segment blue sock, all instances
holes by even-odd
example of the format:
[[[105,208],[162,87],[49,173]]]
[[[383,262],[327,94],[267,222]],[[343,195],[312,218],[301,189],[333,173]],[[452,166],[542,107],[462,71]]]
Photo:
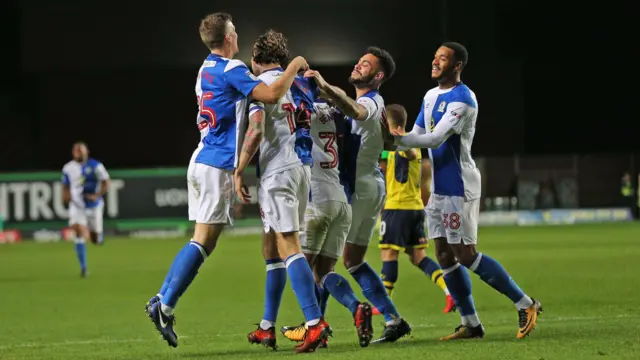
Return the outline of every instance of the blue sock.
[[[82,271],[86,271],[87,267],[86,252],[86,246],[85,239],[79,237],[75,239],[75,249],[78,260]]]
[[[285,287],[287,279],[287,272],[284,264],[281,258],[272,259],[266,260],[266,265],[267,271],[266,280],[265,303],[263,318],[261,319],[275,323],[277,318],[278,312]]]
[[[526,295],[513,280],[502,266],[497,261],[482,253],[478,253],[476,258],[472,265],[468,268],[479,275],[482,280],[501,293],[507,296],[512,302],[516,303],[523,299]]]
[[[192,240],[186,244],[181,254],[175,267],[168,287],[161,301],[163,305],[165,305],[171,308],[175,308],[178,300],[181,297],[197,274],[199,268],[208,255],[203,247],[199,244]]]
[[[326,309],[329,297],[329,292],[324,290],[320,285],[316,284],[315,290],[316,292],[316,297],[323,317],[326,312]]]
[[[164,297],[164,296],[173,276],[176,267],[180,260],[181,256],[185,251],[188,247],[184,245],[175,257],[172,264],[171,265],[158,294]]]
[[[315,283],[312,271],[305,257],[301,252],[290,256],[286,260],[287,272],[291,282],[291,286],[296,296],[307,322],[318,319],[322,317],[321,311],[316,298],[315,289]]]
[[[465,268],[458,263],[454,266],[444,270],[444,279],[451,295],[459,311],[461,316],[475,315],[476,311],[474,301],[471,292],[471,280]]]
[[[385,321],[390,322],[400,318],[400,316],[386,291],[381,278],[378,275],[370,266],[366,261],[365,263],[348,270],[356,281],[357,281],[361,288],[364,296],[384,315]]]
[[[399,268],[397,259],[393,261],[384,261],[382,265],[381,277],[385,288],[387,293],[391,298],[395,285],[398,278],[398,272]]]
[[[324,289],[334,297],[337,301],[348,309],[352,315],[356,312],[359,302],[352,289],[348,281],[342,276],[334,272],[330,272],[324,277],[323,281]]]

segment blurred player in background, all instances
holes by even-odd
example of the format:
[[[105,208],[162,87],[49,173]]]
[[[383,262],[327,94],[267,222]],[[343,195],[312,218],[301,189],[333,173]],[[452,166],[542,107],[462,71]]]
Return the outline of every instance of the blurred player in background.
[[[62,173],[63,195],[64,202],[69,206],[69,225],[75,232],[75,249],[80,264],[82,277],[87,277],[86,239],[90,238],[92,244],[103,245],[103,216],[104,206],[103,197],[109,186],[109,175],[103,164],[97,160],[88,157],[89,153],[86,143],[81,142],[75,142],[72,148],[73,159],[63,166]]]
[[[384,101],[378,91],[381,84],[392,77],[395,71],[395,64],[390,54],[380,48],[370,47],[355,66],[349,79],[355,88],[357,100],[351,99],[343,90],[327,83],[317,71],[310,70],[305,73],[305,77],[313,78],[320,89],[330,97],[341,111],[352,120],[352,135],[359,139],[359,147],[352,149],[345,149],[349,155],[357,158],[352,203],[352,222],[343,255],[344,264],[350,273],[362,288],[364,296],[385,316],[386,325],[382,337],[374,342],[394,341],[410,333],[411,329],[409,325],[400,315],[389,297],[379,276],[365,260],[365,255],[376,224],[377,219],[385,200],[385,185],[383,176],[378,166],[378,158],[384,147],[387,131]]]
[[[424,229],[425,217],[423,197],[425,185],[422,180],[431,177],[426,175],[425,170],[430,172],[429,168],[425,169],[421,164],[429,162],[422,160],[420,149],[409,149],[405,151],[388,151],[385,160],[381,161],[381,167],[385,173],[387,194],[380,225],[380,241],[379,246],[383,263],[381,277],[389,295],[391,298],[398,276],[398,262],[399,252],[404,252],[408,255],[411,262],[421,270],[439,287],[445,292],[446,302],[443,312],[447,313],[455,310],[455,304],[445,284],[442,271],[438,264],[426,255],[425,250],[428,246]],[[401,105],[393,104],[386,107],[388,121],[390,128],[405,127],[407,115],[405,109]]]
[[[236,192],[244,201],[248,201],[250,197],[243,183],[242,173],[259,148],[259,177],[258,200],[265,233],[275,235],[264,237],[263,252],[268,268],[286,268],[292,287],[305,317],[308,333],[303,343],[297,347],[297,352],[312,352],[329,336],[331,329],[324,320],[317,301],[314,278],[310,266],[302,252],[299,237],[300,225],[304,223],[304,215],[309,195],[309,167],[303,165],[295,150],[296,136],[296,126],[294,118],[295,106],[291,92],[287,92],[275,105],[265,105],[257,100],[251,103],[249,110],[249,126],[246,132],[234,177]],[[253,47],[252,60],[252,67],[254,74],[267,84],[272,84],[285,74],[280,64],[288,62],[289,55],[285,37],[280,33],[270,30],[259,37]],[[262,343],[275,348],[275,318],[278,311],[273,312],[267,311],[257,329],[248,335],[249,341],[255,343]],[[284,289],[280,287],[280,294],[270,294],[268,288],[266,302],[280,300]],[[286,258],[283,264],[281,255]],[[266,310],[272,306],[264,306]]]
[[[275,104],[287,93],[298,71],[309,67],[301,56],[293,60],[280,79],[268,85],[256,78],[242,61],[232,59],[238,52],[238,37],[230,15],[225,13],[216,13],[207,16],[202,20],[199,30],[201,39],[211,52],[199,70],[196,87],[196,93],[199,103],[199,115],[202,120],[206,120],[209,128],[191,157],[187,175],[189,199],[189,219],[196,222],[193,237],[176,256],[159,292],[147,302],[146,311],[160,333],[170,346],[176,347],[178,338],[174,330],[174,310],[178,300],[184,293],[195,277],[201,265],[214,249],[224,226],[231,223],[230,212],[234,192],[233,171],[238,162],[237,124],[246,118],[247,97],[266,103]]]
[[[404,127],[399,126],[391,131],[396,137],[396,144],[400,146],[429,148],[433,169],[432,195],[426,208],[429,239],[435,239],[437,258],[443,269],[445,281],[461,314],[462,322],[451,335],[441,338],[447,340],[484,337],[484,329],[477,315],[471,291],[471,282],[465,267],[479,275],[481,279],[499,292],[507,296],[517,307],[519,318],[519,329],[516,335],[518,339],[524,338],[534,329],[542,308],[540,303],[526,295],[497,261],[476,250],[481,184],[480,174],[471,155],[471,148],[476,126],[478,104],[474,93],[461,82],[461,73],[468,60],[467,49],[460,44],[451,42],[444,44],[438,49],[432,62],[431,77],[437,81],[439,86],[428,91],[424,98],[420,113],[410,134],[404,135]]]

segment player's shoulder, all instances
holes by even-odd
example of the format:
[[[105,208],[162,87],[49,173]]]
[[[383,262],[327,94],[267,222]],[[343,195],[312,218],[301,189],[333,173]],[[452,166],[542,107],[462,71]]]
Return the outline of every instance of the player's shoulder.
[[[101,166],[103,166],[103,164],[98,160],[94,158],[88,158],[87,161],[87,166],[94,168]]]
[[[384,108],[384,100],[383,98],[377,90],[372,90],[367,93],[363,95],[358,98],[358,102],[363,103],[369,103],[375,106],[377,112],[378,111],[382,111]]]
[[[474,93],[468,86],[464,84],[460,84],[453,89],[450,96],[449,103],[454,102],[460,102],[475,108],[477,105],[477,101]]]
[[[225,73],[237,68],[239,68],[248,69],[247,65],[242,61],[238,59],[233,59],[221,58],[222,62],[226,63],[225,64],[224,71]]]
[[[68,172],[78,168],[79,166],[79,165],[76,161],[72,160],[71,160],[64,165],[62,169],[63,172]]]
[[[257,77],[260,80],[269,85],[274,82],[281,76],[282,72],[283,71],[275,70],[268,70],[270,71],[265,71]]]
[[[439,92],[439,87],[437,86],[428,90],[425,94],[424,99],[425,99],[430,96],[435,95],[436,95],[436,97]]]

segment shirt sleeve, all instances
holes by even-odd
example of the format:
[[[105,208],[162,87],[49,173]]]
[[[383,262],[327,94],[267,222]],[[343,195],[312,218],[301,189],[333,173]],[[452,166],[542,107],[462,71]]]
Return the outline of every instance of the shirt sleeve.
[[[262,82],[262,81],[253,75],[246,66],[247,65],[242,64],[234,67],[231,69],[225,72],[225,76],[228,83],[237,90],[244,95],[248,97],[256,86]]]
[[[249,117],[250,117],[254,114],[259,111],[264,111],[264,103],[255,101],[251,103],[249,109]]]
[[[110,178],[109,174],[106,169],[102,163],[100,163],[96,166],[95,170],[96,176],[99,181],[102,181],[107,180]]]
[[[68,187],[69,187],[70,183],[70,180],[68,174],[64,171],[63,170],[61,180],[62,184]]]
[[[426,128],[425,124],[424,115],[424,99],[421,104],[421,108],[419,113],[414,124],[414,130],[416,127],[417,126],[421,128],[424,129]]]
[[[357,99],[357,103],[363,106],[367,109],[368,113],[366,119],[367,120],[368,120],[373,117],[377,110],[378,110],[378,106],[375,101],[371,98],[366,96],[364,96]]]
[[[466,123],[473,113],[474,109],[468,105],[463,103],[450,103],[446,113],[442,117],[431,133],[426,133],[420,134],[414,131],[404,136],[395,136],[395,144],[401,146],[427,148],[437,148],[443,144],[452,134],[460,134]]]

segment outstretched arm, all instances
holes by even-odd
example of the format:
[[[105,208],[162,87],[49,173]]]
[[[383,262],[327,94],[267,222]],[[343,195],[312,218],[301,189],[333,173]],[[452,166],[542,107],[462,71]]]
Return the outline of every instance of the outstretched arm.
[[[358,121],[365,121],[369,116],[369,112],[367,108],[348,96],[343,90],[336,86],[331,85],[325,81],[318,71],[313,70],[309,70],[305,72],[304,76],[308,78],[314,78],[318,86],[335,104],[346,116]]]
[[[247,166],[257,151],[263,138],[264,128],[264,121],[265,113],[263,105],[260,103],[252,103],[250,111],[249,122],[244,138],[236,172],[241,174]]]
[[[465,122],[469,114],[475,110],[464,103],[453,103],[448,106],[454,110],[448,110],[442,117],[431,133],[418,134],[416,131],[405,135],[398,129],[394,132],[396,145],[409,147],[432,148],[438,148],[454,133],[460,133]]]

